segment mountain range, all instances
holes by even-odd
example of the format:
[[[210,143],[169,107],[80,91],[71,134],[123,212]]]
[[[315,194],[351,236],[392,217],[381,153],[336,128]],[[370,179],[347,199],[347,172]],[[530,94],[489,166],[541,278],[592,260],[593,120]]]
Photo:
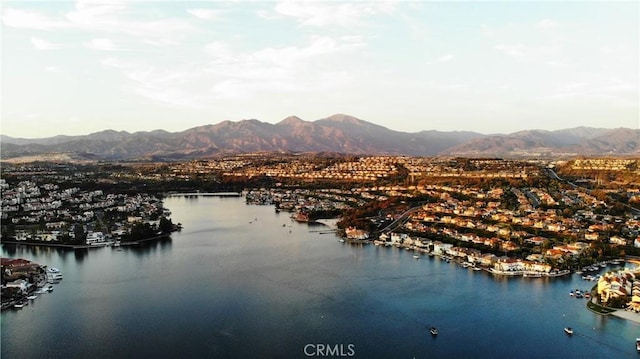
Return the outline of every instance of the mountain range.
[[[582,127],[555,131],[531,130],[505,134],[488,135],[466,131],[424,131],[413,133],[400,132],[343,114],[338,114],[319,120],[307,122],[293,115],[275,124],[254,120],[224,121],[214,125],[199,126],[179,132],[170,132],[159,130],[130,133],[125,131],[107,130],[82,136],[59,136],[37,139],[14,138],[0,134],[1,159],[56,153],[65,153],[72,157],[101,160],[177,160],[203,158],[240,153],[261,152],[332,152],[352,154],[385,155],[493,157],[537,157],[582,155],[589,156],[631,156],[640,155],[640,130],[624,128],[610,129]]]

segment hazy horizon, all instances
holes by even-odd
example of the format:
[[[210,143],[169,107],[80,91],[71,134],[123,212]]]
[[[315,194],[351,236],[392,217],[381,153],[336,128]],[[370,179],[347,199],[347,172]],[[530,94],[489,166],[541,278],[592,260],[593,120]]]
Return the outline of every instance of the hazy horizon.
[[[640,28],[637,2],[359,2],[315,1],[229,2],[223,1],[179,2],[75,1],[2,1],[2,114],[1,134],[16,138],[44,138],[59,135],[85,135],[109,129],[131,132],[162,130],[173,132],[229,120],[255,119],[274,124],[293,114],[308,122],[324,118],[334,113],[344,113],[398,132],[441,131],[471,131],[483,134],[503,134],[536,129],[551,131],[582,126],[597,128],[638,128],[640,87],[639,60]]]

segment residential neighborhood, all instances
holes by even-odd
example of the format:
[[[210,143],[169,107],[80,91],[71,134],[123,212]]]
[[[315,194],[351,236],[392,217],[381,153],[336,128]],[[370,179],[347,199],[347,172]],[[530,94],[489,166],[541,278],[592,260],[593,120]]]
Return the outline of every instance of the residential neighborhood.
[[[259,153],[207,160],[170,163],[135,163],[92,165],[58,164],[4,167],[1,181],[3,241],[95,247],[121,241],[125,242],[169,232],[178,228],[170,222],[170,211],[164,208],[161,197],[174,192],[238,191],[249,205],[272,205],[275,211],[290,211],[292,219],[304,222],[336,217],[338,233],[348,242],[402,247],[417,253],[435,255],[499,275],[518,276],[557,276],[584,269],[595,264],[628,256],[640,256],[640,213],[637,209],[640,187],[640,167],[637,159],[580,159],[565,161],[445,158],[416,158],[404,156],[297,156]]]
[[[122,240],[127,241],[132,229],[137,225],[147,225],[159,231],[160,220],[169,216],[170,212],[163,208],[162,202],[157,198],[145,193],[134,195],[111,193],[105,193],[101,190],[86,191],[76,187],[61,186],[54,183],[38,183],[28,180],[10,184],[3,177],[0,181],[2,189],[2,201],[3,241],[12,240],[20,242],[38,242],[50,244],[86,245],[93,246],[107,245]]]

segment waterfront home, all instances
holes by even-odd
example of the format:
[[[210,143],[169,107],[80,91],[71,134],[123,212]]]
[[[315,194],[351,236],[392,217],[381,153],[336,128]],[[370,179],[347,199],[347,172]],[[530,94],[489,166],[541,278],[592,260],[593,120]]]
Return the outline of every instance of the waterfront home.
[[[481,255],[476,262],[485,267],[491,267],[493,266],[496,261],[497,263],[498,257],[495,255],[490,253],[486,253]]]
[[[413,239],[413,245],[416,247],[420,248],[424,248],[428,247],[431,242],[430,240],[423,238],[417,237]]]
[[[524,265],[526,271],[541,273],[549,273],[552,269],[551,265],[543,263],[536,262],[530,261],[521,261]]]
[[[599,278],[597,286],[597,292],[600,297],[601,302],[606,303],[612,298],[619,297],[630,297],[628,298],[632,303],[632,297],[636,286],[640,288],[640,269],[636,268],[634,269],[624,269],[613,272],[606,273]],[[637,290],[636,293],[640,294]]]
[[[524,263],[519,260],[513,258],[507,257],[500,257],[494,265],[494,269],[505,272],[519,272],[525,270]]]
[[[101,244],[101,243],[105,242],[105,237],[103,233],[101,232],[88,232],[87,235],[86,240],[86,244],[91,245]]]
[[[3,271],[3,279],[9,281],[24,278],[40,273],[40,266],[36,263],[29,261],[25,259],[18,258],[14,259],[10,258],[1,258],[1,267]]]
[[[404,242],[404,240],[408,238],[407,234],[403,233],[393,233],[393,231],[390,235],[390,240],[392,244],[396,244],[398,245]]]
[[[5,286],[7,288],[16,288],[12,290],[15,290],[21,293],[26,294],[29,286],[29,284],[26,280],[22,279],[18,279],[10,282],[7,282]]]
[[[447,254],[449,250],[453,247],[453,244],[440,242],[441,241],[436,241],[433,243],[434,247],[433,252],[436,254],[442,255],[443,254]]]
[[[369,235],[366,231],[353,227],[349,227],[345,229],[345,233],[348,239],[350,239],[363,240],[368,239]]]
[[[445,253],[453,257],[465,258],[466,260],[466,255],[467,257],[465,250],[467,248],[459,247],[454,247],[456,246],[452,247]]]

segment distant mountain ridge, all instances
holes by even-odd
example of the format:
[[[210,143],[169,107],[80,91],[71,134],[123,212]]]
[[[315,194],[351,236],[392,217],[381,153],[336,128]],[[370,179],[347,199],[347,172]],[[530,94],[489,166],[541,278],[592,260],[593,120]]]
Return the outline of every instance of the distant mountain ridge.
[[[335,152],[353,154],[385,155],[509,157],[567,154],[586,155],[640,155],[640,130],[623,128],[615,129],[603,129],[583,127],[553,131],[531,130],[502,135],[487,135],[466,131],[445,132],[432,130],[413,133],[400,132],[344,114],[337,114],[317,121],[305,121],[295,116],[290,116],[275,124],[263,122],[253,119],[237,121],[224,121],[214,125],[199,126],[179,132],[169,132],[162,130],[134,132],[108,130],[81,136],[60,136],[38,139],[21,139],[0,135],[1,158],[5,159],[29,155],[52,153],[69,153],[97,159],[114,160],[150,159],[159,160],[173,160],[203,158],[227,154],[257,152]]]

